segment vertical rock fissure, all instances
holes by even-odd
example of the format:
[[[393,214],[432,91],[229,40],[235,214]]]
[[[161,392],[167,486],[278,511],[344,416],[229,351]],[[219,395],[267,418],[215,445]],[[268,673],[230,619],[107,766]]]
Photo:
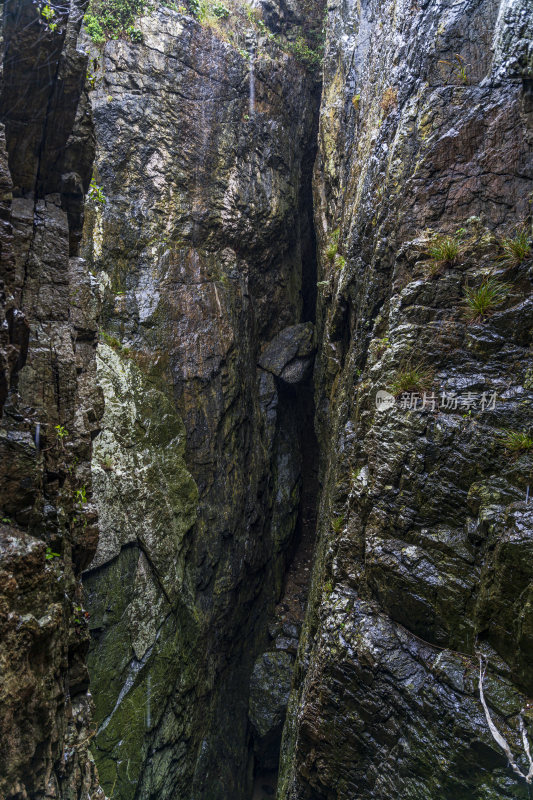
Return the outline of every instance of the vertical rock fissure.
[[[300,469],[300,499],[290,543],[280,596],[267,624],[268,631],[266,647],[256,660],[251,681],[250,710],[252,727],[251,746],[253,753],[254,775],[251,800],[272,800],[277,790],[281,742],[292,675],[300,634],[304,619],[310,583],[315,541],[319,492],[318,466],[319,462],[319,445],[315,430],[315,411],[313,369],[304,380],[294,386],[287,385],[281,380],[276,380],[279,397],[280,418],[288,417],[295,420],[297,432],[295,443]],[[309,148],[302,161],[300,199],[300,223],[302,323],[315,323],[317,291],[317,258],[312,185],[314,164],[317,150],[318,117],[321,88],[319,84],[313,98],[315,113]]]

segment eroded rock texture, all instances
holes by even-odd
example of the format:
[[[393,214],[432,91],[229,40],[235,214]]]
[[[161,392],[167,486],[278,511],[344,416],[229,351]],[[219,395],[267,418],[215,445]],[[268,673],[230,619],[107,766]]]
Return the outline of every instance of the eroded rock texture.
[[[469,800],[528,797],[526,782],[515,775],[490,734],[478,696],[478,650],[489,660],[485,691],[495,723],[509,741],[524,772],[528,767],[518,729],[518,715],[531,693],[531,613],[533,506],[526,503],[532,468],[531,450],[511,453],[502,445],[502,431],[532,430],[532,261],[504,269],[496,236],[523,223],[528,226],[532,171],[531,12],[528,2],[461,2],[330,4],[317,164],[314,187],[321,279],[317,319],[319,347],[315,382],[324,489],[311,602],[302,640],[282,750],[281,800],[368,800],[378,798]],[[377,412],[374,397],[378,388],[400,393],[402,388],[476,396],[478,405],[411,411],[400,404]],[[478,286],[492,269],[508,284],[504,302],[485,321],[466,322],[465,286]],[[461,247],[455,262],[436,264],[427,258],[431,231],[453,233]],[[425,387],[400,380],[410,368],[425,375]],[[498,395],[494,406],[482,408],[482,393]]]
[[[96,550],[97,532],[91,497],[91,438],[96,432],[102,404],[96,384],[96,305],[86,264],[76,255],[81,228],[84,192],[88,189],[93,152],[86,98],[82,93],[87,58],[75,48],[82,12],[77,3],[56,8],[55,27],[51,28],[31,1],[3,3],[0,165],[1,200],[0,255],[0,630],[2,645],[0,660],[0,797],[12,800],[104,797],[98,786],[94,764],[89,752],[91,708],[86,661],[89,637],[81,599],[80,574]]]
[[[281,593],[284,570],[293,544],[300,501],[301,465],[300,393],[308,392],[314,351],[312,305],[302,287],[302,274],[313,275],[314,263],[310,194],[318,97],[314,80],[296,58],[255,38],[253,57],[223,40],[219,34],[179,11],[162,8],[138,21],[143,42],[112,41],[91,55],[94,87],[91,95],[97,144],[97,180],[107,200],[95,204],[87,218],[84,251],[98,277],[104,309],[102,343],[98,349],[98,374],[107,399],[102,433],[95,444],[93,467],[101,524],[100,548],[86,578],[93,639],[90,662],[98,728],[94,751],[103,785],[118,798],[249,798],[254,769],[248,709],[249,683],[254,661],[267,638],[266,618]],[[275,363],[260,361],[263,350],[284,330],[283,343],[268,350]]]

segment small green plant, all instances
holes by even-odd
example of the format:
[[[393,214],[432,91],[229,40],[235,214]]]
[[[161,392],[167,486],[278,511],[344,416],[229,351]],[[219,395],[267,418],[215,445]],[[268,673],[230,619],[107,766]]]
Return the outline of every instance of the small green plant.
[[[335,262],[334,263],[336,268],[340,271],[346,266],[346,259],[341,255],[337,254],[335,258]]]
[[[97,18],[91,14],[87,13],[84,18],[84,23],[87,33],[95,45],[96,44],[104,44],[106,40],[103,28]]]
[[[45,559],[47,560],[51,560],[55,558],[60,558],[61,556],[60,554],[55,552],[49,547],[47,547],[46,550],[45,555]]]
[[[331,580],[327,580],[324,585],[324,589],[325,593],[329,596],[333,590],[333,584]]]
[[[91,181],[88,193],[89,199],[94,202],[102,205],[106,203],[106,198],[100,186],[96,182],[94,176]]]
[[[352,104],[355,111],[359,111],[361,95],[358,93],[359,94],[355,94],[352,98]]]
[[[81,605],[77,604],[78,605],[74,605],[73,610],[74,615],[73,620],[76,624],[81,625],[87,622],[90,617],[90,613],[84,609]]]
[[[1,520],[2,523],[5,524],[11,524],[11,519],[8,517],[3,517]]]
[[[68,430],[63,426],[59,424],[55,426],[56,436],[58,440],[58,441],[63,442],[63,440],[67,438],[69,434]]]
[[[112,459],[110,455],[106,455],[100,462],[100,464],[101,468],[105,471],[112,471],[113,467],[113,463]]]
[[[129,37],[132,42],[139,43],[143,41],[143,35],[141,30],[131,25],[126,28],[126,33]],[[105,197],[104,200],[105,203]]]
[[[339,533],[343,530],[344,524],[344,516],[340,515],[333,518],[331,523],[332,529],[335,533]]]
[[[499,259],[503,265],[508,268],[519,265],[531,255],[531,249],[530,238],[527,229],[524,227],[520,228],[512,235],[504,238],[499,242],[503,252]]]
[[[335,258],[337,253],[337,248],[339,246],[335,243],[330,243],[327,248],[326,250],[326,254],[327,258],[331,261],[334,261]]]
[[[437,272],[441,267],[448,266],[453,266],[457,261],[462,251],[460,234],[454,235],[439,235],[434,238],[427,248],[427,254],[430,260],[430,264],[432,273]]]
[[[332,233],[329,238],[329,242],[326,251],[326,255],[329,260],[333,262],[337,254],[340,234],[340,229],[336,228]]]
[[[230,10],[222,3],[217,0],[212,3],[211,10],[215,17],[219,19],[227,19],[230,15]]]
[[[421,362],[413,364],[411,363],[406,363],[399,368],[391,385],[391,392],[395,397],[405,392],[421,392],[428,391],[431,387],[434,377],[434,373],[432,369]]]
[[[76,503],[80,508],[87,503],[86,487],[83,486],[78,489],[75,492],[74,498]]]
[[[117,338],[112,336],[105,331],[101,330],[100,335],[104,342],[113,349],[118,352],[123,351],[123,346],[121,342]]]
[[[503,433],[501,437],[502,443],[506,450],[513,453],[528,452],[533,449],[533,437],[524,431],[521,432],[512,430],[508,430]]]
[[[388,116],[397,105],[397,101],[398,95],[397,89],[391,87],[387,87],[384,92],[381,99],[380,106],[385,116]]]
[[[97,81],[97,77],[95,73],[94,73],[90,70],[88,70],[86,77],[86,88],[90,91],[94,90],[96,87]]]
[[[448,65],[451,69],[453,75],[464,85],[468,85],[469,81],[467,69],[471,64],[465,64],[465,61],[458,53],[454,54],[455,61],[439,60],[439,63]]]
[[[388,336],[383,336],[385,337],[374,339],[374,345],[377,357],[381,357],[386,350],[390,345],[390,341]]]
[[[305,66],[309,69],[314,70],[322,63],[323,50],[322,44],[315,49],[311,48],[303,36],[299,35],[293,42],[286,43],[285,48]]]
[[[466,305],[465,314],[469,321],[480,321],[484,319],[494,311],[498,307],[503,304],[508,297],[512,287],[508,283],[500,281],[492,275],[485,277],[478,289],[467,286],[465,288],[465,301]]]
[[[50,31],[55,31],[57,27],[57,23],[53,22],[55,15],[55,9],[47,3],[41,8],[40,12],[42,17],[45,21]]]

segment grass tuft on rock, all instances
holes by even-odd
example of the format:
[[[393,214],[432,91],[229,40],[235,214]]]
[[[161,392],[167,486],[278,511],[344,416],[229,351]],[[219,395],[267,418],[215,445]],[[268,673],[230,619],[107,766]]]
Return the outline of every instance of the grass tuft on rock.
[[[500,257],[501,265],[510,268],[518,265],[531,256],[531,247],[529,234],[526,228],[522,227],[515,231],[513,235],[503,238],[500,242],[500,246],[503,252]]]
[[[501,437],[503,445],[507,451],[513,453],[530,452],[533,448],[533,438],[527,433],[523,431],[508,430],[503,433]]]
[[[343,530],[344,524],[344,516],[340,515],[333,518],[331,522],[332,529],[335,533],[339,533]]]
[[[449,267],[456,264],[462,252],[462,245],[459,235],[437,235],[427,249],[427,254],[430,260],[430,265],[432,274],[436,273],[441,267]]]
[[[465,287],[465,301],[466,305],[465,314],[466,318],[470,321],[480,321],[484,319],[497,309],[508,298],[512,288],[510,284],[506,282],[502,282],[492,275],[488,275],[477,289],[469,286]]]
[[[427,391],[431,388],[434,377],[434,373],[432,369],[421,362],[413,364],[411,363],[406,363],[399,368],[391,385],[391,393],[396,397],[405,392],[422,392]]]

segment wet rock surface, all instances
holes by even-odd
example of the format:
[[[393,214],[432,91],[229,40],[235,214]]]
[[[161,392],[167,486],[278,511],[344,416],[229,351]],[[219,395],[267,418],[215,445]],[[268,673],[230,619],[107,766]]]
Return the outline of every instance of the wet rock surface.
[[[249,716],[260,744],[264,747],[268,748],[268,740],[279,743],[291,686],[293,660],[288,652],[265,652],[255,662],[250,681]],[[278,762],[278,753],[274,752],[266,765],[275,770]]]
[[[97,430],[102,408],[95,363],[97,305],[86,264],[76,256],[85,193],[90,179],[93,149],[83,85],[87,58],[75,47],[83,9],[75,2],[58,10],[55,29],[44,22],[36,3],[7,1],[2,7],[2,52],[0,168],[0,568],[1,689],[0,694],[0,795],[7,800],[104,798],[89,749],[92,707],[86,661],[89,640],[86,615],[82,605],[80,573],[95,553],[98,535],[90,478],[91,441]]]
[[[314,80],[293,56],[257,47],[251,72],[250,57],[187,14],[163,8],[137,21],[144,42],[112,41],[90,55],[95,73],[91,95],[97,145],[96,178],[106,199],[88,209],[83,251],[98,278],[103,308],[103,331],[98,368],[107,401],[102,433],[95,443],[93,467],[101,524],[100,548],[85,580],[93,634],[89,665],[96,698],[97,733],[93,749],[104,787],[123,800],[136,797],[250,798],[254,763],[248,707],[249,682],[256,658],[268,644],[267,620],[282,592],[284,571],[292,552],[300,504],[302,474],[300,395],[311,392],[312,324],[305,320],[302,274],[309,266],[311,228],[310,185],[318,97]],[[267,346],[279,340],[277,366],[269,370],[261,360]]]
[[[83,6],[55,6],[52,26],[37,3],[3,3],[0,171],[0,795],[8,800],[94,800],[108,794],[116,800],[260,800],[277,795],[278,800],[497,800],[528,797],[528,786],[510,768],[488,727],[478,688],[481,657],[488,710],[525,774],[529,765],[519,721],[532,734],[532,508],[532,258],[504,262],[501,238],[521,226],[529,234],[533,128],[531,18],[528,0],[329,4],[317,157],[312,185],[319,89],[299,32],[322,8],[303,3],[262,3],[263,27],[248,8],[249,31],[240,46],[219,21],[197,21],[183,8],[158,8],[136,21],[136,42],[125,36],[88,49],[90,100],[83,90],[87,58],[76,45]],[[468,314],[467,293],[498,280],[501,298],[488,314]],[[446,234],[457,249],[448,259],[430,254]],[[85,207],[96,144],[95,187]],[[87,659],[96,703],[92,729]],[[317,286],[313,211],[320,259]],[[386,391],[384,407],[376,407],[376,390]]]

